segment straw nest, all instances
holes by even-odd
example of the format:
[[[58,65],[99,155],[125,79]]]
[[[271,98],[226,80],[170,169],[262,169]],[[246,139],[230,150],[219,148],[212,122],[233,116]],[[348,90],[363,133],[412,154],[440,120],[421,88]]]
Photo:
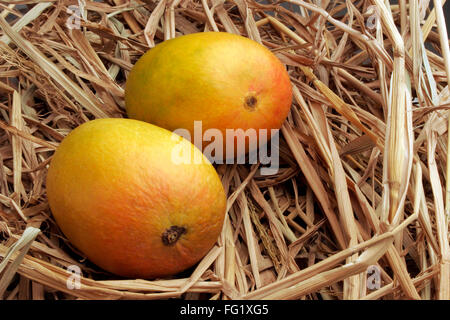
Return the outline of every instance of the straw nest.
[[[430,9],[428,0],[400,0],[397,6],[381,0],[337,1],[170,0],[42,1],[0,1],[0,298],[9,299],[432,299],[449,299],[450,258],[448,232],[448,214],[450,207],[450,180],[446,179],[450,172],[448,127],[450,56],[441,0],[434,0],[434,10]],[[70,245],[53,220],[46,198],[45,179],[48,165],[57,146],[70,131],[83,122],[102,117],[124,117],[124,84],[131,67],[142,54],[161,41],[185,34],[205,31],[224,31],[243,35],[261,43],[273,51],[287,67],[293,84],[294,100],[290,113],[281,130],[280,147],[280,170],[273,176],[260,176],[258,165],[217,165],[228,196],[228,209],[223,231],[217,243],[197,266],[175,277],[164,279],[122,279],[101,270]],[[80,14],[80,28],[69,29],[67,22],[77,23],[78,7]],[[78,267],[82,273],[80,280],[74,273]]]

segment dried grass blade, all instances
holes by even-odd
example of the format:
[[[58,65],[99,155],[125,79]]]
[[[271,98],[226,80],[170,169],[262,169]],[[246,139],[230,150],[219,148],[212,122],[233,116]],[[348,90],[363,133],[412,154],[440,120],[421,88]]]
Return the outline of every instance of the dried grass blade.
[[[406,296],[411,299],[421,300],[421,299],[413,283],[407,270],[405,262],[398,252],[394,245],[390,244],[388,249],[386,253],[386,256],[392,269],[393,269],[394,273],[402,288]]]
[[[3,258],[3,260],[0,264],[0,274],[4,269],[5,271],[0,280],[0,298],[2,298],[10,282],[29,249],[32,243],[40,231],[40,229],[32,227],[28,227],[24,232],[21,238],[8,249]],[[9,261],[15,254],[15,258],[9,267],[7,269],[6,267]]]
[[[225,252],[225,281],[224,281],[226,289],[224,299],[232,298],[238,292],[235,285],[236,267],[236,248],[234,239],[233,234],[232,226],[230,220],[227,215],[225,222],[225,228],[224,226],[225,240],[224,244]]]
[[[240,193],[238,198],[238,202],[241,209],[245,234],[246,240],[252,272],[255,282],[256,288],[261,288],[261,282],[258,264],[258,258],[257,260],[256,250],[259,250],[257,243],[255,241],[254,235],[254,231],[252,226],[248,204],[246,196],[242,193]]]
[[[181,286],[179,291],[182,293],[187,291],[191,286],[197,282],[207,269],[214,261],[222,250],[223,249],[217,246],[214,246],[208,253],[201,261],[196,268],[189,279],[186,282],[186,283]]]
[[[293,242],[297,240],[297,238],[290,228],[289,227],[286,221],[286,219],[281,210],[279,206],[277,197],[274,190],[272,186],[269,186],[268,188],[271,200],[274,205],[279,221],[281,221],[285,231],[285,233],[290,241]]]
[[[435,150],[437,142],[436,134],[430,127],[428,130],[428,165],[432,190],[433,192],[436,220],[437,238],[440,250],[440,270],[438,299],[448,300],[450,295],[450,249],[448,237],[448,218],[446,215],[444,207],[444,199],[443,197],[439,174],[435,159]]]
[[[291,241],[295,241],[297,239],[292,234],[287,231],[281,221],[277,217],[273,211],[270,205],[264,197],[261,191],[254,181],[253,179],[250,184],[250,190],[254,199],[264,211],[270,223],[271,229],[274,234],[274,237],[277,242],[278,247],[280,250],[286,247],[282,236],[283,235]]]
[[[24,27],[37,18],[49,7],[53,5],[53,3],[49,2],[40,2],[34,6],[23,16],[15,23],[13,27],[12,27],[14,31],[18,32]],[[2,42],[6,44],[7,45],[11,42],[10,38],[6,35],[2,35],[4,36],[0,37],[0,42]]]
[[[216,23],[215,24],[214,18],[208,5],[207,0],[201,0],[202,4],[203,7],[206,15],[208,19],[209,24],[213,30],[213,31],[218,32],[219,30]]]
[[[437,17],[436,11],[436,7],[432,9],[427,19],[424,24],[423,23],[422,29],[424,40],[426,40],[434,25],[436,21],[436,15]],[[446,2],[446,0],[442,0],[440,4],[441,4],[441,9]]]
[[[289,123],[285,122],[281,129],[282,133],[292,152],[295,158],[306,178],[315,195],[323,208],[340,247],[345,249],[346,243],[336,215],[331,208],[331,205],[324,187],[319,177],[304,150],[302,146],[296,138]]]
[[[228,198],[227,203],[227,211],[229,210],[235,201],[239,196],[245,189],[249,182],[252,180],[258,169],[258,165],[254,165],[247,177],[242,182],[233,192]]]
[[[293,92],[294,98],[297,103],[300,107],[303,112],[312,134],[317,142],[317,147],[318,145],[320,151],[323,158],[327,163],[329,168],[331,169],[331,159],[329,147],[327,141],[322,132],[319,125],[315,120],[303,97],[300,92],[297,86],[293,86]]]
[[[13,134],[11,138],[12,149],[13,153],[13,170],[14,192],[15,198],[20,205],[20,201],[23,188],[22,183],[22,142],[20,136]],[[21,102],[21,98],[18,92],[14,91],[10,118],[11,126],[21,132],[23,125]]]
[[[253,13],[249,8],[246,0],[233,0],[237,5],[240,13],[244,22],[245,27],[249,38],[260,43],[262,43],[261,37],[257,26],[253,16]]]
[[[80,87],[79,87],[68,77],[54,64],[47,58],[32,44],[21,36],[10,27],[3,17],[0,17],[0,26],[13,42],[50,76],[58,83],[77,101],[85,108],[95,116],[98,118],[104,118],[108,116],[96,103],[90,100]]]
[[[399,214],[402,209],[403,201],[402,196],[408,185],[412,162],[409,133],[408,129],[413,126],[408,122],[407,109],[411,103],[408,99],[407,94],[405,68],[405,52],[403,40],[396,27],[390,14],[384,3],[380,0],[374,0],[380,12],[382,22],[386,29],[387,34],[393,44],[394,50],[394,67],[391,81],[390,100],[390,110],[387,121],[387,130],[385,148],[384,176],[388,182],[385,191],[389,198],[388,207],[383,210],[382,220],[392,222],[395,216]]]
[[[363,152],[374,148],[376,146],[375,145],[372,140],[367,135],[363,135],[354,139],[341,148],[340,153],[339,153],[341,157],[346,155],[350,155]]]
[[[305,67],[301,67],[302,70],[308,78],[315,86],[331,103],[334,108],[348,120],[353,124],[359,129],[363,131],[367,136],[371,138],[374,143],[381,149],[381,145],[378,137],[374,134],[372,130],[368,128],[363,125],[358,117],[352,109],[337,95],[330,89],[312,73],[311,69]]]
[[[363,297],[361,300],[377,300],[385,296],[394,292],[394,290],[401,288],[400,287],[400,286],[395,284],[395,282],[392,282],[375,291]],[[413,279],[413,283],[415,287],[419,285],[423,282],[429,280],[430,280],[438,273],[436,269],[432,271],[427,273],[417,277],[417,278]]]
[[[378,260],[386,251],[386,247],[390,243],[390,239],[386,239],[376,244],[364,251],[358,259],[338,268],[320,273],[309,278],[289,288],[279,290],[272,294],[264,297],[264,299],[273,300],[297,299],[309,293],[316,291],[321,288],[347,278],[348,277],[365,271],[371,265],[375,264]]]
[[[450,300],[450,248],[448,238],[448,231],[450,211],[450,152],[447,153],[445,196],[445,211],[436,209],[436,221],[438,230],[438,238],[440,245],[442,257],[440,277],[439,293],[438,295],[439,299],[446,300]],[[445,19],[442,8],[443,4],[441,0],[434,0],[435,10],[442,55],[444,59],[445,70],[447,81],[447,87],[450,88],[450,53],[447,29],[445,23]],[[448,127],[447,128],[447,151],[450,147],[450,110],[447,114]],[[435,199],[435,203],[440,200],[437,199],[437,190],[433,192]],[[435,165],[433,162],[433,167],[435,170]],[[431,144],[430,139],[428,144]],[[432,154],[430,157],[434,157]]]
[[[161,0],[151,14],[148,20],[144,30],[144,35],[147,43],[150,48],[154,47],[155,45],[154,38],[156,34],[160,20],[164,13],[167,4],[167,0]]]
[[[354,247],[343,250],[307,268],[297,272],[275,283],[270,284],[260,289],[251,292],[239,298],[246,299],[253,299],[255,300],[262,299],[282,289],[288,288],[312,276],[329,270],[339,264],[341,261],[365,248],[380,242],[388,241],[388,238],[393,239],[394,232],[390,233],[386,233],[361,243]]]
[[[358,232],[349,195],[346,176],[330,129],[328,128],[328,138],[331,152],[333,168],[333,181],[336,198],[341,220],[343,224],[343,229],[347,237],[348,248],[354,246],[358,243]],[[358,275],[347,278],[344,282],[344,299],[349,299],[353,300],[359,298],[359,293],[361,284]],[[351,263],[356,261],[358,257],[356,253],[351,258],[347,259],[347,263]]]
[[[224,7],[225,0],[213,0],[213,8],[215,8],[215,11],[220,21],[224,27],[226,31],[226,32],[234,34],[240,35],[240,32],[228,14]]]
[[[18,130],[16,127],[10,126],[5,123],[2,121],[0,121],[0,128],[1,128],[15,135],[19,136],[24,139],[28,140],[42,146],[49,148],[50,150],[54,150],[57,148],[58,144],[44,140],[43,140],[23,131]]]

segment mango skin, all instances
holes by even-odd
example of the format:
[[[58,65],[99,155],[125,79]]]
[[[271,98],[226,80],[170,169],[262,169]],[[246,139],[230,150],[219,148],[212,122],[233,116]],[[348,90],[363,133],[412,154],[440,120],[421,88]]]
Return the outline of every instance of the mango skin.
[[[202,121],[202,131],[212,128],[221,130],[225,141],[226,129],[254,129],[259,133],[259,129],[279,129],[287,116],[292,102],[292,88],[287,71],[278,58],[269,50],[255,41],[237,35],[221,32],[206,32],[186,35],[160,43],[145,53],[133,67],[127,79],[125,91],[125,104],[128,117],[148,122],[172,131],[180,128],[189,130],[193,143],[194,131],[194,121]],[[249,108],[248,101],[256,102]]]
[[[193,265],[201,259],[215,243],[222,229],[226,206],[226,196],[221,182],[214,168],[191,143],[181,137],[175,138],[171,132],[144,122],[128,119],[101,119],[88,122],[76,128],[62,141],[51,161],[47,177],[47,194],[50,207],[56,222],[68,240],[98,266],[117,275],[130,278],[153,278],[173,275]],[[204,159],[201,163],[176,164],[172,160],[174,148],[181,146]],[[163,233],[174,225],[187,229],[173,245],[165,245],[162,240]]]

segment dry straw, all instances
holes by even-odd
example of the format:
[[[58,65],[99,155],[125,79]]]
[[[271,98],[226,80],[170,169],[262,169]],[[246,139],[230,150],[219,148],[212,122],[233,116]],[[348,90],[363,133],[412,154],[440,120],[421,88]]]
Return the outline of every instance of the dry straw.
[[[440,299],[450,299],[450,259],[448,217],[450,204],[450,158],[449,154],[450,58],[448,39],[442,7],[445,1],[434,0],[434,9],[430,9],[428,0],[402,0],[396,6],[380,0],[342,1],[165,0],[57,1],[0,1],[0,299]],[[280,150],[281,169],[273,176],[260,176],[259,165],[217,165],[228,197],[227,215],[222,233],[217,243],[196,267],[170,279],[122,279],[98,269],[73,248],[55,224],[46,200],[45,179],[49,162],[60,141],[75,127],[91,119],[103,117],[124,117],[123,87],[131,67],[142,54],[162,41],[186,34],[206,31],[224,31],[249,37],[271,49],[287,67],[293,84],[294,99],[290,114],[281,129]],[[77,287],[70,284],[72,266],[78,266],[83,274]],[[79,28],[68,28],[67,21],[77,24],[77,7],[80,15]],[[379,282],[369,282],[377,275]],[[377,272],[367,275],[368,268]]]

